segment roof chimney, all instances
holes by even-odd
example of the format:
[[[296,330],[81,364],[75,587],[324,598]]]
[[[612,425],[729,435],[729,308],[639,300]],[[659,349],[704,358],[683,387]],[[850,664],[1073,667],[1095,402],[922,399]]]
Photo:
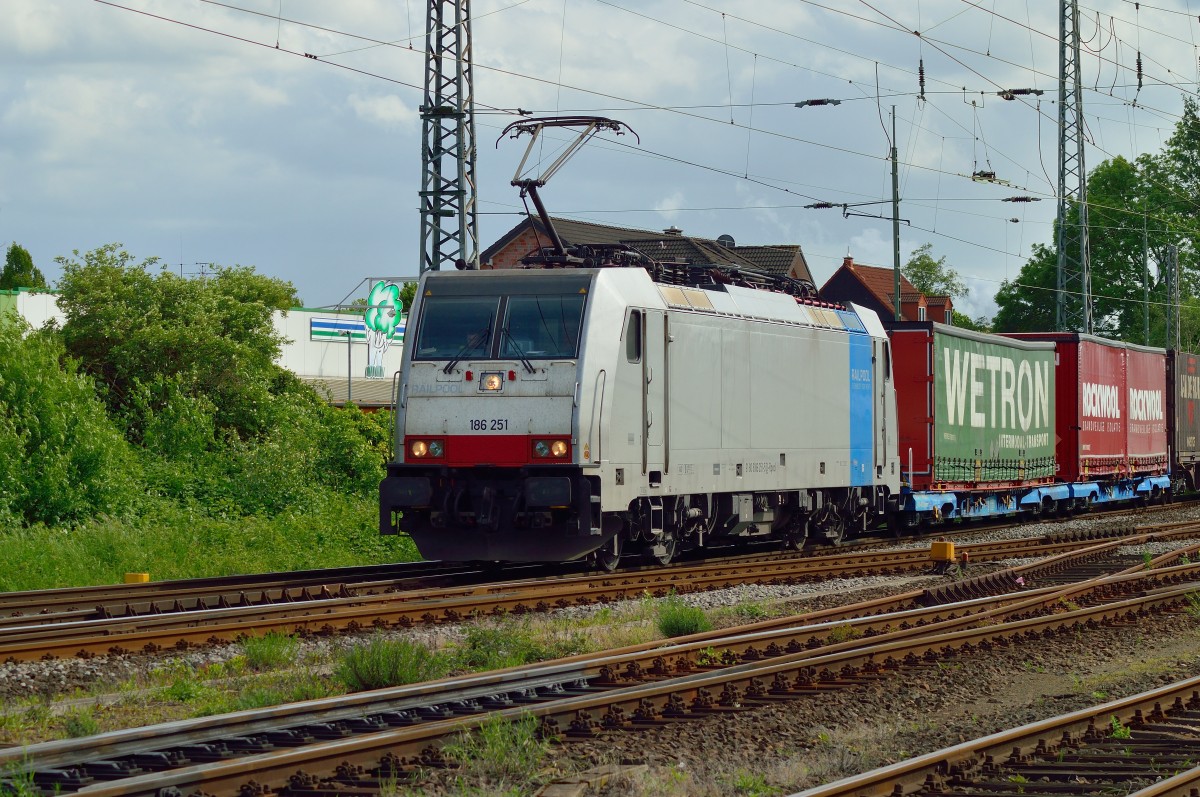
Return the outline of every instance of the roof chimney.
[[[843,267],[849,268],[853,268],[854,264],[853,258],[850,256],[845,256],[843,262]]]
[[[663,230],[664,234],[670,236],[682,236],[682,230],[673,225]]]

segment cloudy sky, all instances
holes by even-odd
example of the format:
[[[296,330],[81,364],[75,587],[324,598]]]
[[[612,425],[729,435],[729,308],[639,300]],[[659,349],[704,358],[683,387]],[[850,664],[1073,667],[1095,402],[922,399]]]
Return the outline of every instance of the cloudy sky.
[[[849,253],[857,262],[892,265],[890,204],[864,204],[851,210],[884,220],[802,208],[818,199],[841,204],[891,201],[889,143],[894,105],[900,168],[902,258],[926,241],[967,279],[972,294],[958,305],[971,315],[991,314],[999,281],[1015,276],[1034,243],[1050,243],[1057,170],[1057,3],[1036,0],[473,0],[481,245],[485,247],[519,221],[520,200],[509,184],[525,143],[496,139],[514,116],[493,109],[601,115],[625,121],[641,138],[605,136],[589,145],[542,190],[552,214],[655,231],[673,225],[697,236],[733,235],[739,244],[801,244],[820,284]],[[140,258],[152,256],[192,274],[204,263],[242,264],[293,282],[308,306],[336,304],[369,276],[415,276],[419,264],[420,107],[425,0],[114,0],[0,0],[0,241],[23,244],[51,280],[60,273],[53,258],[116,241]],[[1081,6],[1088,165],[1159,149],[1174,127],[1185,94],[1196,93],[1200,2],[1095,0]],[[996,92],[1013,87],[1045,91],[1006,102]],[[1000,184],[972,181],[979,171],[994,172]],[[840,100],[838,104],[795,108],[811,99]],[[1011,196],[1036,196],[1041,202],[1003,203]],[[561,135],[538,154],[552,158]]]

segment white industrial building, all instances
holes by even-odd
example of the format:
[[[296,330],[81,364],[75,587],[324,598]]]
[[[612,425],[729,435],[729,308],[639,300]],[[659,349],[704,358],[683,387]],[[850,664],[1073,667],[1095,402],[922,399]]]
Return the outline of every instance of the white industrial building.
[[[303,381],[313,386],[322,396],[335,405],[342,405],[349,401],[363,408],[377,408],[390,404],[393,382],[392,378],[370,378],[366,376],[370,344],[362,315],[310,308],[295,308],[286,312],[274,312],[275,329],[284,339],[278,363],[293,372]],[[52,319],[62,323],[66,320],[58,307],[56,294],[19,289],[14,291],[0,291],[0,313],[13,310],[36,329]],[[404,323],[402,319],[382,353],[382,373],[390,376],[399,370],[403,347]]]

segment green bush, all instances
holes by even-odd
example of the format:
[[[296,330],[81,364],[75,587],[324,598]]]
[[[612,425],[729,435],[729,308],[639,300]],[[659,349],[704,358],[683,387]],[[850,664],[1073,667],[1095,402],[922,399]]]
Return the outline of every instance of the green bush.
[[[377,636],[365,644],[356,645],[344,651],[338,656],[334,672],[335,679],[351,691],[363,691],[426,681],[442,677],[450,671],[450,661],[447,657],[424,645],[401,639],[387,639]]]
[[[709,618],[702,609],[686,605],[679,596],[672,594],[660,602],[657,608],[657,627],[662,635],[668,637],[684,636],[711,630],[713,626]]]
[[[241,267],[219,268],[206,279],[183,279],[165,269],[154,273],[155,259],[137,263],[115,243],[60,262],[63,272],[58,300],[67,322],[35,332],[13,315],[0,320],[0,562],[0,589],[27,589],[117,582],[126,570],[148,570],[158,579],[411,560],[417,557],[410,540],[379,537],[375,497],[391,435],[390,414],[331,407],[297,377],[273,363],[281,342],[272,324],[272,312],[298,303],[291,285]]]
[[[52,332],[31,333],[26,324],[10,314],[0,316],[0,513],[27,523],[72,524],[97,514],[130,512],[142,492],[137,459],[98,401],[92,380],[79,374],[75,362],[65,357]]]
[[[249,267],[219,267],[205,279],[186,279],[163,267],[155,275],[156,257],[138,263],[115,242],[70,258],[56,258],[62,268],[58,303],[66,318],[62,335],[68,351],[107,387],[106,398],[114,416],[128,418],[132,441],[140,443],[148,412],[157,413],[172,391],[138,389],[140,385],[168,384],[195,398],[202,396],[211,401],[216,428],[244,439],[255,438],[271,426],[270,383],[281,341],[272,324],[272,312],[298,304],[292,284],[254,273]]]
[[[89,708],[80,708],[68,712],[65,717],[64,730],[69,738],[78,738],[95,735],[100,732],[100,726]]]

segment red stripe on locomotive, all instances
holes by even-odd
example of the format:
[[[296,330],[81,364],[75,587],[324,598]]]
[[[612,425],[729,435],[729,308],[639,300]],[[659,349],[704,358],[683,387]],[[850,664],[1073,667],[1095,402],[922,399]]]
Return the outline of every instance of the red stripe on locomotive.
[[[510,467],[528,465],[562,464],[571,462],[573,453],[569,435],[540,435],[409,435],[405,437],[405,461],[411,463],[460,467],[465,466],[499,466]],[[444,447],[444,454],[438,458],[416,458],[411,455],[411,444],[419,440],[440,440]],[[535,455],[534,447],[538,441],[551,441],[560,440],[567,444],[566,453],[560,457],[539,457]]]

